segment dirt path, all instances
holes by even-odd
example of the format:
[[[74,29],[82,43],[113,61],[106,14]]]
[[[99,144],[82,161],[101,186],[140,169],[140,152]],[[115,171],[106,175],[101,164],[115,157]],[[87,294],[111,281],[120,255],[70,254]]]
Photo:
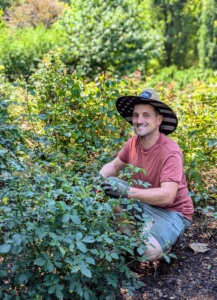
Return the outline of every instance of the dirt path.
[[[207,221],[197,217],[192,226],[179,242],[174,246],[172,251],[177,257],[177,259],[172,259],[170,265],[164,261],[159,264],[156,270],[153,266],[148,266],[147,264],[133,263],[131,269],[136,272],[144,283],[144,287],[140,288],[133,297],[129,297],[126,291],[122,291],[122,297],[118,299],[133,300],[157,300],[161,299],[166,300],[217,300],[217,220],[215,220],[210,216]],[[200,252],[196,253],[191,249],[189,245],[191,243],[204,243],[208,245],[209,251],[202,253]]]

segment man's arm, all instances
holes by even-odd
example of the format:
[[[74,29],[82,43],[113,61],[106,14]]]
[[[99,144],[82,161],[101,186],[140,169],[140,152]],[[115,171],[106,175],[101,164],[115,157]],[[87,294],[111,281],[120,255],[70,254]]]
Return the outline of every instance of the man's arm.
[[[112,176],[116,176],[118,175],[120,170],[124,169],[126,165],[126,163],[122,162],[117,156],[114,160],[107,164],[103,166],[99,172],[102,176],[106,178]]]
[[[129,191],[128,198],[131,198],[139,200],[142,202],[152,205],[162,207],[164,207],[172,204],[176,196],[178,188],[178,183],[174,182],[162,182],[160,187],[158,188],[153,188],[143,189],[135,188],[131,187]]]

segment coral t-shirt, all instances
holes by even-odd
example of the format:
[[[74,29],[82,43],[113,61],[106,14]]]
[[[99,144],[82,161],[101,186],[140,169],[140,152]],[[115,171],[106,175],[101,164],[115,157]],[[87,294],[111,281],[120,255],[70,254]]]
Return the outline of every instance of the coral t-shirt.
[[[138,181],[147,182],[152,185],[147,188],[159,188],[162,182],[178,182],[178,189],[176,197],[172,204],[164,207],[166,210],[179,212],[183,214],[187,219],[192,220],[192,216],[194,211],[193,203],[191,198],[188,194],[187,184],[183,168],[183,158],[181,150],[176,142],[172,140],[168,137],[161,133],[159,138],[155,144],[147,150],[142,147],[141,138],[135,135],[127,141],[122,150],[120,151],[118,156],[120,160],[135,167],[143,168],[146,172],[146,175],[141,172],[134,174],[132,179]],[[134,187],[141,188],[145,188],[140,185],[134,185]]]

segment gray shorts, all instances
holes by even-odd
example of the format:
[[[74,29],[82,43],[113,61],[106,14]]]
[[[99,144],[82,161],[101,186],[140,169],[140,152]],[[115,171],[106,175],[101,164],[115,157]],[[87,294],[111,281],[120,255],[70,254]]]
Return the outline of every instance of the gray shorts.
[[[140,201],[135,201],[133,205],[125,204],[122,203],[121,206],[131,212],[134,216],[135,220],[143,224],[144,222],[144,228],[141,230],[146,234],[150,234],[158,241],[162,248],[163,252],[166,252],[170,247],[170,246],[174,245],[183,234],[191,225],[191,221],[185,218],[182,213],[178,212],[170,211],[163,209],[159,207],[149,205]],[[128,185],[127,181],[114,177],[108,177],[117,182],[119,181],[123,184]]]
[[[154,206],[143,203],[139,201],[136,201],[131,210],[135,218],[135,219],[141,222],[141,219],[137,216],[144,218],[145,225],[144,228],[144,232],[147,233],[147,229],[149,234],[153,236],[158,241],[162,248],[165,253],[170,247],[170,246],[174,245],[183,234],[190,226],[191,222],[182,215],[182,213],[170,211]],[[139,210],[136,209],[138,205]]]

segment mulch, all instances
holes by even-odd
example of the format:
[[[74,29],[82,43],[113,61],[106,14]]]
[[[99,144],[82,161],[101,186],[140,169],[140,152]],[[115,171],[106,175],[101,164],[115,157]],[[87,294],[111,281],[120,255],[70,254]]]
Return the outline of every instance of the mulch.
[[[171,258],[171,262],[162,261],[157,265],[150,265],[143,263],[135,262],[130,266],[132,271],[136,273],[144,284],[145,285],[135,292],[134,296],[129,296],[127,290],[121,290],[122,296],[117,299],[132,300],[157,300],[161,299],[166,300],[217,300],[217,221],[211,216],[205,216],[200,214],[196,216],[191,227],[173,248],[171,253],[175,254],[177,258]],[[196,252],[188,245],[192,243],[206,243],[209,250],[203,253],[201,252]]]

